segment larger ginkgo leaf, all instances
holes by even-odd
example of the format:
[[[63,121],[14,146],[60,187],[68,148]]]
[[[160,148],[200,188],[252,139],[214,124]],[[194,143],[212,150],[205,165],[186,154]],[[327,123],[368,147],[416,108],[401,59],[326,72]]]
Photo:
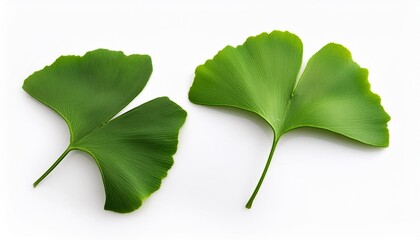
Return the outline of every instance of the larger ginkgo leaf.
[[[176,152],[177,148],[179,130],[186,118],[186,112],[176,104],[165,97],[155,99],[137,107],[112,120],[112,118],[137,96],[145,86],[152,72],[152,65],[150,57],[146,55],[134,55],[126,56],[121,52],[101,49],[86,53],[83,57],[75,56],[62,56],[51,65],[33,74],[26,79],[23,86],[24,90],[33,97],[58,113],[66,122],[69,128],[71,139],[68,147],[55,163],[34,183],[34,187],[49,174],[71,150],[80,150],[89,153],[97,164],[101,173],[106,194],[105,209],[123,213],[130,212],[140,207],[143,201],[160,187],[161,181],[167,174],[173,163],[172,155]]]
[[[330,43],[317,52],[309,61],[302,75],[298,81],[298,75],[302,60],[303,47],[300,39],[295,35],[288,32],[273,31],[271,34],[263,33],[255,37],[248,38],[244,44],[235,48],[230,46],[223,49],[212,59],[197,67],[194,81],[189,93],[189,98],[193,103],[205,105],[234,107],[257,114],[270,125],[274,133],[273,145],[265,168],[258,184],[246,206],[250,208],[266,174],[277,144],[281,136],[291,130],[301,127],[312,127],[325,129],[373,146],[384,147],[388,146],[389,140],[389,133],[386,125],[390,118],[381,105],[379,96],[371,92],[368,80],[368,72],[353,61],[350,52],[341,45]]]

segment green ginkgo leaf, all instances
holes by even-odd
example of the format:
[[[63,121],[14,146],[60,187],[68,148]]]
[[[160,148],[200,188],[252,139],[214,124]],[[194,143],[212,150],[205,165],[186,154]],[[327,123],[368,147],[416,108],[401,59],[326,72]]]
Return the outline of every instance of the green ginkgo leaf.
[[[371,92],[368,80],[368,71],[362,68],[352,60],[351,53],[341,45],[332,43],[328,44],[311,57],[302,75],[298,78],[298,74],[301,66],[303,48],[301,40],[295,35],[288,32],[273,31],[271,34],[263,33],[255,37],[248,38],[244,44],[235,48],[228,46],[222,50],[212,59],[197,67],[194,81],[189,93],[190,101],[197,104],[216,106],[226,106],[242,109],[256,114],[267,122],[271,127],[274,133],[272,148],[262,175],[246,207],[250,209],[266,174],[278,141],[286,133],[291,130],[302,127],[313,127],[331,131],[372,146],[387,147],[389,143],[389,133],[386,125],[390,118],[381,105],[379,96]]]
[[[45,178],[71,150],[79,150],[88,153],[95,161],[101,173],[106,195],[105,209],[123,213],[131,212],[140,207],[143,201],[159,188],[162,180],[167,174],[173,163],[173,154],[177,151],[178,133],[186,118],[186,112],[180,107],[166,97],[157,98],[135,108],[113,119],[112,118],[137,96],[145,86],[152,72],[151,58],[146,55],[134,55],[126,56],[121,52],[100,49],[86,53],[84,56],[63,56],[59,58],[51,65],[29,76],[24,82],[23,89],[34,98],[46,105],[59,114],[66,122],[69,128],[71,136],[69,146],[59,158],[34,184],[34,187]]]

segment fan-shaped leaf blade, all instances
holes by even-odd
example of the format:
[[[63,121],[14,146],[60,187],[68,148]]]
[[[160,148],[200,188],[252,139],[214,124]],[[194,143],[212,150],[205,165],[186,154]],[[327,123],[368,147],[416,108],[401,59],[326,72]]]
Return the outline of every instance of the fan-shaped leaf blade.
[[[297,36],[288,32],[274,31],[270,34],[264,33],[247,39],[244,44],[234,48],[229,46],[220,51],[214,58],[197,67],[195,78],[189,93],[190,101],[197,104],[213,106],[224,106],[242,109],[256,114],[266,121],[271,127],[274,133],[273,145],[265,168],[255,190],[246,206],[250,208],[268,169],[278,141],[283,134],[298,127],[314,127],[328,130],[370,145],[384,147],[388,146],[389,138],[387,123],[390,119],[381,105],[379,96],[371,92],[367,77],[367,70],[361,68],[352,60],[350,52],[342,46],[337,44],[328,44],[311,58],[302,76],[297,83],[297,78],[302,59],[302,43]]]
[[[105,209],[123,213],[130,212],[140,207],[145,199],[159,188],[162,180],[167,174],[173,163],[172,155],[176,152],[178,140],[178,133],[186,117],[186,112],[176,104],[165,97],[155,99],[137,107],[114,119],[111,119],[141,92],[146,84],[152,71],[151,58],[146,55],[134,55],[126,56],[122,53],[101,49],[86,53],[83,57],[73,56],[67,56],[61,57],[54,63],[35,73],[26,79],[23,87],[26,92],[58,113],[65,120],[69,127],[71,138],[69,146],[60,158],[35,182],[34,187],[47,176],[59,163],[69,151],[76,150],[85,151],[93,157],[97,164],[102,176],[106,194]]]

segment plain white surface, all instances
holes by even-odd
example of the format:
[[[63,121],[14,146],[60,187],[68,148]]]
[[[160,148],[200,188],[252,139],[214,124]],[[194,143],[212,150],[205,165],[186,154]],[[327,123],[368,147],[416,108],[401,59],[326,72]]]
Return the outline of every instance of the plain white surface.
[[[420,62],[420,1],[414,1],[278,1],[260,1],[159,1],[141,2],[73,1],[69,3],[54,1],[0,1],[0,95],[1,99],[0,204],[0,239],[291,239],[371,239],[420,240],[420,159],[419,154],[420,113]],[[138,53],[149,54],[153,61],[154,71],[146,88],[124,111],[156,97],[166,95],[186,109],[189,115],[180,135],[179,149],[175,157],[175,164],[159,190],[136,212],[124,215],[103,211],[104,195],[100,174],[93,161],[85,154],[73,152],[34,190],[32,184],[55,160],[67,146],[69,135],[65,122],[50,110],[27,95],[21,88],[24,78],[51,63],[61,55],[80,55],[97,48],[121,50],[128,54]],[[270,169],[251,211],[243,208],[259,178],[270,149],[272,133],[262,121],[240,112],[193,105],[186,98],[193,79],[195,67],[212,57],[225,46],[242,44],[247,37],[275,29],[292,31],[304,42],[304,63],[318,50],[330,41],[340,43],[350,49],[356,62],[369,69],[373,91],[381,95],[383,105],[392,118],[390,123],[391,145],[386,149],[371,148],[332,134],[314,130],[297,130],[286,135],[280,141]]]

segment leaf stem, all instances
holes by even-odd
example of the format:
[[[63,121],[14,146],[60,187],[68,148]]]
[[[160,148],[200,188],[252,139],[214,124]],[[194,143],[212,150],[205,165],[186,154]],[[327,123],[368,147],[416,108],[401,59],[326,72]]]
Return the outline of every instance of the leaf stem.
[[[48,176],[49,173],[55,169],[55,168],[63,159],[72,149],[69,146],[62,154],[54,163],[40,178],[33,183],[33,187],[35,188],[44,178]]]
[[[252,206],[254,200],[264,180],[266,174],[270,165],[272,157],[273,157],[277,145],[278,139],[277,141],[274,137],[270,153],[264,169],[262,174],[256,187],[252,195],[248,201],[246,205],[246,208],[250,209]]]

